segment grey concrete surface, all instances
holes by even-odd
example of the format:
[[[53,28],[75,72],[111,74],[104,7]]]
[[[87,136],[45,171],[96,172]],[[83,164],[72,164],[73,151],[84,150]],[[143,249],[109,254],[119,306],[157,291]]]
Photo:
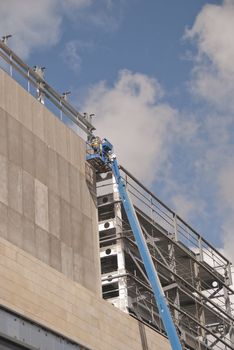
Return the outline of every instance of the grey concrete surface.
[[[88,187],[85,169],[85,142],[5,73],[0,69],[0,235],[62,273],[100,295],[100,275],[97,219],[95,203]]]

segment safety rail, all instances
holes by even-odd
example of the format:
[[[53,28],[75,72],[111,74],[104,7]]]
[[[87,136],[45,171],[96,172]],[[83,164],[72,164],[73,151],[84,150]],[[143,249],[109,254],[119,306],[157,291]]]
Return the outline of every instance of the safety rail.
[[[131,195],[134,205],[144,212],[151,220],[158,224],[166,231],[168,235],[172,235],[176,241],[183,245],[184,248],[196,255],[196,257],[200,262],[205,263],[207,267],[213,269],[217,272],[225,275],[227,284],[231,285],[232,281],[231,270],[231,264],[227,258],[226,258],[214,247],[179,216],[151,192],[123,167],[121,165],[121,174]]]
[[[40,102],[44,104],[54,113],[58,112],[58,117],[63,121],[70,126],[75,125],[85,133],[85,134],[90,135],[95,128],[91,123],[90,117],[83,115],[79,112],[66,100],[65,95],[60,94],[49,85],[40,74],[37,73],[34,69],[30,67],[19,58],[4,42],[0,40],[0,68],[7,72],[13,78],[32,95],[37,98]]]
[[[173,238],[188,254],[192,255],[212,273],[216,272],[218,274],[225,276],[225,284],[228,286],[232,284],[232,280],[231,265],[230,261],[226,258],[204,238],[198,233],[178,215],[166,205],[142,184],[130,173],[124,167],[120,166],[121,175],[125,182],[132,199],[134,205],[144,213],[154,222],[158,224],[165,232],[168,236]],[[112,181],[106,180],[97,185],[98,189],[98,196],[102,194],[103,191],[107,192],[106,188],[110,187],[110,194],[112,190]]]
[[[230,282],[228,275],[230,271],[230,262],[204,239],[197,233],[170,209],[159,200],[138,181],[133,178],[131,174],[121,167],[121,174],[125,182],[130,193],[137,212],[148,221],[163,229],[161,232],[165,238],[170,240],[189,256],[209,273],[213,281],[218,281],[223,288],[228,290],[228,293],[233,294],[229,286]],[[218,312],[225,315],[225,317],[230,317],[227,313],[225,296],[222,289],[219,294],[218,289],[215,294],[217,298],[213,300],[214,289],[204,278],[202,281],[203,289],[198,293],[200,297],[207,301],[208,305],[213,309],[217,308]],[[187,267],[177,259],[176,266],[179,275],[177,277],[181,278],[179,270],[181,269],[183,278],[186,278],[182,282],[193,288],[195,294],[193,295],[194,299],[196,295],[196,290],[197,280],[192,280],[188,283],[185,275],[189,276],[187,280],[195,278],[194,274],[193,265]],[[98,193],[98,197],[112,192],[112,188],[113,184],[111,178],[106,174],[102,174],[102,181],[97,184]],[[126,238],[132,240],[133,236],[129,224],[122,219],[123,228],[122,235],[119,239]],[[100,244],[106,246],[113,244],[113,240],[116,239],[114,232],[100,238]],[[164,258],[162,265],[157,260],[157,264],[165,268],[165,261],[171,261],[168,250],[162,251],[162,245],[160,248]],[[187,235],[187,241],[183,239],[183,235]],[[112,198],[107,204],[113,204]],[[101,207],[107,202],[100,202]],[[232,312],[232,304],[228,312]],[[152,256],[155,256],[152,246]],[[177,234],[177,240],[174,239]]]
[[[213,275],[215,281],[217,277],[217,281],[225,284],[231,295],[233,292],[229,287],[232,283],[231,264],[229,260],[225,258],[222,254],[199,234],[189,225],[159,199],[143,185],[131,174],[124,167],[120,166],[121,174],[122,178],[124,179],[134,205],[144,213],[149,218],[163,229],[165,234],[169,239],[173,239],[177,245],[201,265]],[[103,193],[112,192],[112,181],[107,176],[107,180],[100,182],[97,186],[99,197]]]

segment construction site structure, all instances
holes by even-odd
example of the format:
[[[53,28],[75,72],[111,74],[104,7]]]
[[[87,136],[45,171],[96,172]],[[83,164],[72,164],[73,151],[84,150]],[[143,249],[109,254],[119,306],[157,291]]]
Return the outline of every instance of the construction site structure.
[[[131,225],[120,198],[119,187],[108,168],[95,174],[85,159],[85,138],[90,141],[94,128],[89,115],[79,113],[68,101],[64,94],[57,93],[45,80],[43,67],[30,68],[2,41],[0,45],[0,120],[1,124],[0,143],[0,273],[1,277],[0,300],[0,346],[4,349],[62,349],[117,350],[124,349],[169,350],[170,346],[149,282],[146,269],[139,252]],[[155,196],[125,169],[120,167],[121,178],[130,196],[153,262],[168,302],[173,321],[184,349],[233,349],[233,316],[230,297],[233,293],[231,287],[231,264],[225,257]],[[98,243],[98,226],[99,227],[100,258]],[[101,284],[104,301],[100,295]]]
[[[124,168],[120,167],[121,175],[129,192],[150,252],[158,273],[164,291],[169,303],[174,322],[187,349],[233,349],[233,313],[230,297],[233,293],[232,289],[231,264],[224,256],[175,213],[169,208]],[[122,310],[128,313],[162,333],[165,332],[147,276],[145,268],[138,250],[130,224],[120,199],[119,192],[111,172],[97,175],[99,230],[103,297]]]

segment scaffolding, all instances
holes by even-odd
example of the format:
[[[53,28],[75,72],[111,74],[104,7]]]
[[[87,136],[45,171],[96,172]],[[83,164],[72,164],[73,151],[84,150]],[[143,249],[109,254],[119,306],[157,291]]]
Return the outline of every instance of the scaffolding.
[[[162,285],[168,301],[175,324],[186,349],[214,349],[234,349],[233,326],[233,316],[230,297],[234,293],[230,287],[232,282],[231,273],[231,263],[217,250],[174,212],[164,204],[125,169],[121,166],[121,173],[131,197]],[[165,334],[164,328],[154,301],[154,297],[130,226],[120,200],[118,190],[111,173],[97,175],[98,212],[99,218],[100,250],[103,297],[122,310],[152,327],[160,333]]]

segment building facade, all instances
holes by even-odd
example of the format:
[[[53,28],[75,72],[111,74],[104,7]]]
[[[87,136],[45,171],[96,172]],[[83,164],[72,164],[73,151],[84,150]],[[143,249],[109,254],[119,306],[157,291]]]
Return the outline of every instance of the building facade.
[[[167,339],[102,299],[98,231],[97,211],[93,172],[86,164],[86,143],[72,128],[87,134],[91,126],[89,122],[77,117],[78,113],[39,76],[13,53],[4,43],[0,43],[1,68],[0,73],[0,277],[0,349],[61,349],[65,350],[74,349],[105,350],[114,349],[170,349]],[[47,109],[52,106],[53,114]],[[55,116],[55,106],[59,114]]]

